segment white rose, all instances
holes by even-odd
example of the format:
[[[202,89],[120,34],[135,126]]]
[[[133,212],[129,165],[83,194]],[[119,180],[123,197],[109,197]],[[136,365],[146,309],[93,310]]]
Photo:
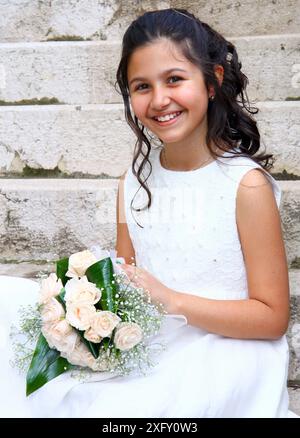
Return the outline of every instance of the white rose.
[[[124,322],[119,324],[114,337],[114,343],[116,347],[121,350],[128,350],[132,348],[140,342],[143,338],[143,333],[141,328],[138,324],[134,323],[128,323]]]
[[[85,250],[71,255],[69,258],[68,270],[66,274],[67,277],[80,277],[84,276],[85,273],[89,266],[93,265],[98,260],[92,252],[88,250]]]
[[[76,332],[67,321],[64,319],[60,321],[48,324],[45,324],[42,328],[42,332],[48,343],[50,348],[54,348],[61,352],[70,353],[73,351],[80,338]]]
[[[77,343],[74,349],[71,353],[65,354],[64,351],[61,355],[61,356],[67,359],[69,363],[79,366],[92,368],[93,370],[96,366],[96,360],[88,349],[83,343],[84,342],[80,342],[78,343]]]
[[[60,304],[56,298],[51,298],[51,299],[41,306],[41,313],[43,325],[51,322],[58,321],[63,317],[64,317],[65,313],[63,306]]]
[[[109,311],[97,311],[92,320],[91,325],[91,326],[95,333],[102,337],[106,337],[110,336],[114,328],[118,325],[121,320],[117,315]]]
[[[96,308],[93,305],[85,303],[72,303],[68,304],[67,302],[66,310],[67,308],[66,317],[67,321],[74,327],[80,330],[86,330],[91,327],[91,322],[96,312]]]
[[[84,332],[84,338],[91,342],[96,343],[100,343],[102,339],[102,337],[95,332],[92,328],[90,328]]]
[[[39,303],[42,304],[46,303],[48,301],[53,297],[57,296],[60,292],[63,287],[63,285],[60,279],[58,279],[55,273],[51,273],[47,278],[42,280],[40,290]]]
[[[65,288],[66,293],[64,298],[66,302],[79,303],[96,304],[100,300],[101,296],[101,291],[96,287],[94,283],[89,282],[86,276],[79,279],[77,278],[73,278],[66,283]]]

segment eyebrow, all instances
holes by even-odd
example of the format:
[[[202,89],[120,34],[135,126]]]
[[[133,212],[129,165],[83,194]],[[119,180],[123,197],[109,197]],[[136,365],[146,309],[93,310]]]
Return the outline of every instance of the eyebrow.
[[[180,68],[173,68],[169,69],[161,73],[161,77],[162,76],[169,74],[174,71],[179,71],[187,73],[186,70],[184,70]],[[146,80],[145,78],[141,77],[135,77],[137,78],[133,78],[130,82],[129,84],[130,86],[133,82]]]

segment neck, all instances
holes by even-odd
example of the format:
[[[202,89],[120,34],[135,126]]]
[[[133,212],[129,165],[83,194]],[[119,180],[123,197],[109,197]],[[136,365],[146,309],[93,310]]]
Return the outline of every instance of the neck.
[[[202,164],[210,159],[213,160],[213,158],[206,143],[207,127],[207,117],[206,114],[199,126],[184,138],[179,141],[171,142],[165,142],[164,145],[165,157],[169,167],[173,170],[191,170],[201,166]]]
[[[165,145],[163,153],[163,163],[164,167],[173,170],[179,170],[186,171],[193,170],[202,166],[214,160],[214,158],[210,152],[206,144],[202,146],[197,145],[197,147],[189,146],[188,148],[178,147],[171,145]],[[211,149],[217,152],[216,146]]]

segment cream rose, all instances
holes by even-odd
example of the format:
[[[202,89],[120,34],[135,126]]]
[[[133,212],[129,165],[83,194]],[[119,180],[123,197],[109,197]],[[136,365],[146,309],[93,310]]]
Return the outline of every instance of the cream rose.
[[[100,300],[101,296],[101,291],[96,287],[94,283],[89,282],[86,276],[79,279],[77,278],[73,278],[66,283],[65,288],[66,293],[64,298],[67,303],[74,303],[78,304],[81,303],[92,304],[96,304]]]
[[[58,295],[63,287],[63,285],[60,279],[58,279],[55,273],[51,273],[47,278],[42,280],[40,289],[39,302],[40,304],[44,304],[52,298]]]
[[[61,356],[67,359],[69,363],[75,365],[84,367],[88,367],[92,369],[95,369],[96,365],[96,360],[85,345],[81,342],[80,342],[78,343],[77,343],[74,349],[71,353],[62,353]]]
[[[64,318],[65,312],[63,306],[58,302],[56,298],[51,298],[51,299],[41,306],[41,309],[42,323],[45,324],[56,321],[59,321],[63,316]]]
[[[118,325],[121,320],[117,315],[109,311],[97,311],[92,320],[91,325],[92,328],[95,333],[102,337],[106,337],[110,336],[115,327]]]
[[[84,276],[85,273],[89,266],[93,265],[98,260],[92,252],[88,250],[85,250],[71,255],[69,258],[68,270],[66,274],[67,277],[80,277]]]
[[[114,343],[117,348],[123,351],[128,350],[132,348],[140,342],[143,338],[143,333],[141,328],[138,324],[134,323],[128,323],[124,322],[119,324],[116,331],[114,338]]]
[[[50,348],[54,348],[61,352],[70,353],[73,351],[76,345],[80,340],[79,336],[76,332],[67,321],[64,319],[60,321],[48,324],[45,324],[42,328],[42,332],[48,343]]]
[[[91,342],[96,343],[100,343],[102,339],[102,337],[95,332],[92,328],[90,328],[84,332],[84,338]]]
[[[80,330],[88,330],[91,326],[91,322],[93,318],[96,313],[96,309],[93,305],[85,303],[72,303],[68,304],[67,302],[66,310],[67,308],[66,317],[67,321],[74,327]]]

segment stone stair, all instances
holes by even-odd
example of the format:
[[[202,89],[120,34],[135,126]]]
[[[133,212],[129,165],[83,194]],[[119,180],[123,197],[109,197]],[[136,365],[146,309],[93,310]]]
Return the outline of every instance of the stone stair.
[[[274,153],[277,159],[272,172],[283,190],[281,215],[288,260],[291,292],[291,321],[288,333],[291,355],[289,378],[292,408],[300,415],[300,147],[299,143],[300,97],[300,30],[299,0],[263,0],[236,2],[232,0],[206,1],[114,0],[106,3],[101,0],[55,0],[48,2],[21,0],[12,2],[5,0],[0,7],[0,274],[37,278],[40,272],[53,269],[55,259],[99,242],[105,249],[115,247],[115,202],[118,179],[129,165],[135,138],[125,121],[121,97],[115,88],[115,74],[121,48],[120,41],[125,29],[136,16],[147,10],[175,7],[186,8],[218,30],[236,45],[244,71],[249,80],[248,94],[251,102],[261,109],[256,117],[267,152]]]

